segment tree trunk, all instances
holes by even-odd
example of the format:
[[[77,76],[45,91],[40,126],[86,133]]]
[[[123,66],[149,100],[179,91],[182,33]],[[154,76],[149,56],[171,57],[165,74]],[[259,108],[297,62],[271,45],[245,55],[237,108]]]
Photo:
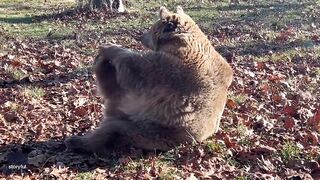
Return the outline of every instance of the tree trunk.
[[[92,9],[108,9],[112,11],[113,11],[115,8],[117,12],[125,12],[125,8],[123,2],[123,0],[88,0],[87,4],[86,5]],[[83,6],[83,1],[85,0],[79,0],[80,7],[81,6]]]

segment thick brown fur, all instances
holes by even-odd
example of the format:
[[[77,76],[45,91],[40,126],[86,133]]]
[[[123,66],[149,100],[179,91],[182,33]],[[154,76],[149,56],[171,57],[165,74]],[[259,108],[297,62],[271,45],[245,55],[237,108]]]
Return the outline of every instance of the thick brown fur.
[[[98,129],[83,136],[72,136],[66,140],[67,147],[72,150],[80,150],[92,152],[102,152],[113,141],[118,137],[131,143],[136,147],[148,150],[167,150],[187,141],[203,141],[217,131],[227,98],[227,90],[231,83],[233,74],[232,69],[222,56],[215,50],[205,35],[190,17],[184,13],[181,7],[177,7],[177,13],[171,13],[166,8],[160,7],[160,20],[155,23],[150,30],[143,35],[141,39],[142,43],[152,51],[143,53],[133,52],[115,45],[102,46],[94,63],[94,69],[100,90],[105,99],[105,105],[104,120]]]

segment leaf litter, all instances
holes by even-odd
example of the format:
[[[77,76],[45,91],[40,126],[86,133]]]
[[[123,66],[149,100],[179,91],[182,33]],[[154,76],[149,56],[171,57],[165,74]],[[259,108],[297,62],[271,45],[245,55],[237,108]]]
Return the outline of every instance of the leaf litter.
[[[216,135],[202,143],[184,144],[166,153],[143,152],[133,148],[110,152],[109,157],[101,157],[89,154],[77,154],[66,151],[63,141],[64,138],[73,134],[82,134],[97,126],[102,116],[102,99],[98,94],[96,85],[90,68],[95,54],[82,51],[80,49],[96,49],[99,43],[103,43],[106,39],[99,39],[104,32],[87,30],[76,45],[69,47],[59,40],[26,38],[22,40],[17,38],[6,36],[6,47],[11,50],[6,54],[0,54],[0,125],[1,139],[0,160],[1,178],[18,178],[22,176],[26,179],[50,178],[61,179],[88,177],[94,179],[233,179],[285,179],[316,179],[320,177],[320,90],[319,31],[315,29],[320,24],[312,21],[310,29],[304,30],[299,25],[289,24],[276,31],[276,35],[270,37],[263,22],[258,20],[245,19],[242,23],[232,23],[216,22],[212,30],[204,29],[212,42],[233,67],[235,76],[230,92],[234,95],[229,96],[223,116],[221,127]],[[82,10],[77,10],[50,16],[40,16],[35,19],[40,22],[45,20],[62,22],[75,21],[78,28],[74,31],[83,31],[82,24],[94,21],[104,21],[121,16],[125,18],[139,18],[139,14],[131,13],[119,15],[106,12],[94,12]],[[132,34],[139,35],[143,29],[128,34],[132,30],[121,29],[114,42],[136,50],[143,50],[142,46]],[[294,46],[296,42],[301,42],[299,34],[307,34],[306,38],[313,48],[301,48]],[[8,169],[9,165],[14,163],[27,165],[21,172]],[[309,15],[319,19],[320,15],[312,10],[320,5],[311,6]],[[289,49],[294,49],[294,55],[284,54]],[[245,46],[251,42],[255,42],[257,46]],[[73,36],[72,40],[77,41],[78,36]],[[219,12],[227,14],[222,8]],[[305,12],[302,16],[309,16]]]

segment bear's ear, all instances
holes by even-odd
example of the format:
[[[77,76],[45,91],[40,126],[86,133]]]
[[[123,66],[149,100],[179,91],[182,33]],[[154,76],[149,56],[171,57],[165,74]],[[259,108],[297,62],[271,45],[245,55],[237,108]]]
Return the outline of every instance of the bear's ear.
[[[181,6],[177,6],[176,9],[177,14],[182,14],[180,15],[185,14],[183,8]]]
[[[170,17],[170,12],[168,11],[166,7],[162,6],[161,8],[160,6],[159,15],[161,20],[165,20],[169,15]]]

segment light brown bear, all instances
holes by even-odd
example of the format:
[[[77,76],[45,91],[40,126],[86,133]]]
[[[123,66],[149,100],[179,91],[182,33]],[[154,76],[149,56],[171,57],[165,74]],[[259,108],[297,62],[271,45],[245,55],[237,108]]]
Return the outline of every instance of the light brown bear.
[[[101,152],[108,148],[112,142],[119,139],[130,142],[133,146],[147,150],[168,150],[184,142],[196,141],[200,142],[217,132],[227,97],[227,90],[231,83],[233,75],[231,67],[221,55],[216,51],[206,36],[189,16],[183,12],[182,8],[178,6],[176,13],[171,13],[165,7],[161,7],[159,12],[160,18],[151,28],[148,32],[144,33],[141,38],[142,43],[152,51],[142,53],[134,52],[115,45],[108,45],[100,47],[99,53],[94,63],[94,70],[100,90],[105,99],[105,108],[104,119],[100,127],[84,136],[72,136],[66,140],[67,148],[76,151],[80,150],[90,152]]]

